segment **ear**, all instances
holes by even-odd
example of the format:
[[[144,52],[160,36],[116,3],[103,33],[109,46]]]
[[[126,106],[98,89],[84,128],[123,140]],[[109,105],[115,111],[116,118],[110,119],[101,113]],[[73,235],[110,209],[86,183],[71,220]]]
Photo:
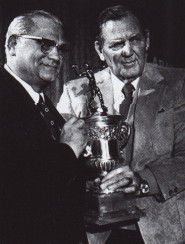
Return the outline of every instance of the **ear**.
[[[95,49],[101,60],[101,61],[105,61],[105,58],[103,53],[102,52],[102,48],[99,42],[97,41],[95,41],[94,46],[95,44]]]
[[[146,30],[145,39],[146,37],[146,50],[147,52],[150,46],[150,35],[149,30]]]
[[[7,45],[7,50],[8,48],[9,53],[11,56],[15,56],[16,54],[16,49],[17,41],[17,37],[14,35],[13,35],[9,37]]]

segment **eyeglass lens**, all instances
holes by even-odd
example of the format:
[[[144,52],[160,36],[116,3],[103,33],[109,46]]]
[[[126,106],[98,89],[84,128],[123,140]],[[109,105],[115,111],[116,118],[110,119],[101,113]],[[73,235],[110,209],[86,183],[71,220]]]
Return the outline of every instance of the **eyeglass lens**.
[[[41,48],[43,53],[47,54],[52,51],[55,46],[57,47],[59,55],[63,55],[64,53],[67,49],[66,50],[66,45],[63,44],[59,46],[56,45],[55,41],[43,38],[42,40],[42,44]]]

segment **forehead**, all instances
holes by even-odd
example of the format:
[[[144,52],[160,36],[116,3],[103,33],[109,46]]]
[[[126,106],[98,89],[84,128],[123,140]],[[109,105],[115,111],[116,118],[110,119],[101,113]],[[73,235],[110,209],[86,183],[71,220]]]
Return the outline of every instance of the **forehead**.
[[[31,34],[33,35],[42,37],[55,40],[56,41],[63,41],[65,40],[63,30],[59,24],[57,24],[51,19],[43,17],[36,17],[38,18],[34,18],[35,26],[35,27],[32,33]]]
[[[141,34],[142,35],[141,29],[138,22],[137,21],[134,17],[130,16],[126,17],[125,17],[119,20],[110,20],[103,24],[102,27],[102,35],[104,39],[104,40],[122,38],[127,37],[131,35]]]

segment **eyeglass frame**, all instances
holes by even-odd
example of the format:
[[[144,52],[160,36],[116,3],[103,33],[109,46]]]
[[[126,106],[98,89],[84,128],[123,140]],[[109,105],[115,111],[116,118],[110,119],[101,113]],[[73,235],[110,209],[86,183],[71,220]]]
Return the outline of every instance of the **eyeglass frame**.
[[[59,56],[62,57],[63,57],[64,53],[59,53],[61,52],[59,51],[63,49],[61,49],[60,48],[60,47],[64,47],[62,48],[65,49],[66,47],[67,45],[68,47],[67,43],[64,43],[60,45],[55,42],[54,40],[47,38],[35,36],[22,34],[17,35],[15,36],[21,37],[26,39],[37,40],[41,40],[42,42],[41,47],[41,51],[45,54],[49,54],[53,49],[55,47],[57,48]],[[56,44],[51,46],[51,50],[46,51],[44,50],[43,49],[44,43],[45,45],[44,40],[47,40],[53,42],[51,43],[55,43]],[[63,52],[65,51],[63,50]]]

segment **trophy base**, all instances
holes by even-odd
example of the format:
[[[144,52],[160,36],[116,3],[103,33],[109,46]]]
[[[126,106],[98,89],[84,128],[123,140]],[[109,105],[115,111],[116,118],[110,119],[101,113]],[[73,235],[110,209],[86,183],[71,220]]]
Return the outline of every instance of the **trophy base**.
[[[119,222],[134,220],[136,220],[140,218],[140,217],[144,215],[144,212],[139,209],[136,205],[136,201],[135,196],[126,194],[122,192],[116,192],[107,194],[97,193],[87,192],[85,198],[85,222],[88,226],[90,224],[102,226],[103,225],[107,225]]]

